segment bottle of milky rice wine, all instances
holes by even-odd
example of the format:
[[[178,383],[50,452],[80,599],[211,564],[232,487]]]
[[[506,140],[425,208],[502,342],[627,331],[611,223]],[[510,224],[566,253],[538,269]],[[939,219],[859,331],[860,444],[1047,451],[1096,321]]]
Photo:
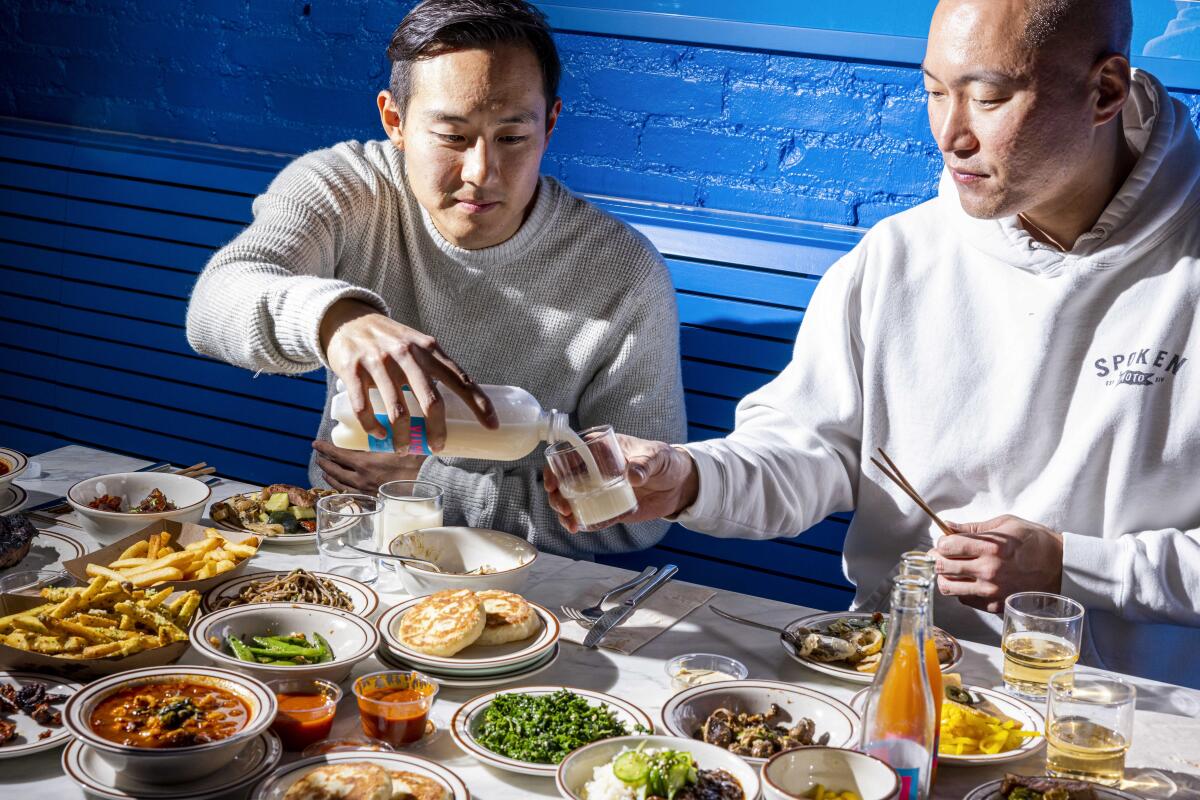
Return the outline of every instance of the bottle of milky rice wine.
[[[544,411],[537,399],[523,389],[511,386],[481,385],[480,389],[492,400],[500,425],[495,431],[483,427],[465,401],[449,390],[442,391],[446,428],[445,446],[438,455],[500,461],[515,461],[529,454],[543,441],[551,443],[573,437],[567,414],[554,410]],[[406,406],[412,413],[408,442],[395,442],[385,406],[377,389],[371,388],[369,395],[374,415],[389,433],[382,439],[366,434],[354,412],[343,382],[338,380],[331,406],[331,418],[337,422],[331,432],[331,440],[336,446],[354,450],[430,455],[426,434],[426,425],[420,405],[406,385],[403,393]]]

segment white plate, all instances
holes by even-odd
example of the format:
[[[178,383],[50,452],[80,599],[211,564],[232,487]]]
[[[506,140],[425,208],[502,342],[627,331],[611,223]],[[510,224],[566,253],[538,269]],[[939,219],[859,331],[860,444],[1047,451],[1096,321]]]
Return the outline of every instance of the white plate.
[[[999,791],[1003,781],[998,779],[983,784],[975,788],[962,799],[964,800],[1004,800]],[[1142,798],[1115,788],[1108,787],[1093,783],[1093,789],[1098,800],[1142,800]]]
[[[437,781],[447,790],[448,800],[470,800],[471,795],[464,781],[453,771],[431,760],[401,752],[347,751],[327,754],[305,759],[286,765],[255,787],[251,800],[282,800],[290,787],[312,769],[331,763],[366,762],[376,764],[390,771],[397,770],[413,772]]]
[[[316,532],[309,532],[269,536],[253,531],[239,524],[225,520],[220,521],[210,520],[213,526],[219,529],[240,532],[248,532],[260,537],[261,541],[265,544],[275,544],[288,546],[306,544],[315,545],[317,538]],[[216,502],[230,502],[236,498],[249,494],[258,495],[262,490],[253,492],[235,494]]]
[[[516,672],[479,678],[466,678],[444,675],[427,670],[418,670],[429,676],[442,686],[449,688],[486,688],[504,685],[529,678],[542,673],[556,662],[561,651],[557,644],[546,657]],[[376,653],[377,659],[386,666],[397,669],[406,670],[418,669],[415,665],[407,662],[391,653],[382,646]]]
[[[417,666],[466,677],[491,673],[508,668],[517,668],[535,660],[555,646],[560,634],[560,623],[549,609],[527,600],[543,622],[541,630],[529,638],[507,644],[491,646],[470,645],[451,657],[431,656],[414,651],[404,646],[397,635],[400,619],[407,611],[426,598],[414,597],[395,606],[380,616],[377,626],[388,648],[399,657]]]
[[[0,447],[0,461],[3,461],[10,468],[4,474],[0,475],[0,487],[7,486],[24,472],[28,465],[28,458],[22,452],[6,447]]]
[[[451,719],[450,728],[451,734],[458,746],[486,765],[515,773],[549,777],[554,777],[559,765],[522,761],[498,754],[477,741],[476,736],[483,722],[484,715],[495,697],[502,692],[491,692],[472,699],[458,708]],[[638,707],[612,695],[584,689],[564,686],[535,686],[515,688],[512,693],[535,695],[547,695],[564,689],[582,697],[593,707],[604,706],[614,712],[614,716],[628,728],[630,733],[637,733],[634,726],[641,725],[650,734],[654,730],[653,719]]]
[[[832,663],[824,663],[800,656],[792,645],[780,637],[780,644],[792,659],[817,672],[851,682],[869,684],[873,682],[875,673],[866,673]],[[785,627],[789,630],[799,627],[806,627],[820,630],[839,619],[862,618],[870,618],[873,614],[853,612],[822,612],[804,616],[793,621]],[[963,650],[958,640],[941,630],[952,646],[951,661],[940,664],[942,672],[952,671],[963,658]]]
[[[281,741],[275,733],[269,730],[248,743],[239,755],[223,769],[198,781],[179,784],[155,785],[125,778],[107,762],[97,756],[94,750],[80,740],[74,740],[65,748],[62,759],[62,768],[67,776],[88,794],[112,800],[206,800],[224,796],[264,778],[278,765],[283,753]]]
[[[72,737],[66,725],[46,726],[36,721],[22,710],[3,715],[3,719],[16,723],[16,739],[0,746],[0,759],[14,758],[59,747]],[[70,696],[82,688],[80,684],[63,680],[53,676],[34,673],[0,671],[0,684],[12,685],[19,689],[23,685],[31,683],[41,683],[46,685],[48,693]],[[66,701],[50,706],[54,710],[62,713]],[[52,734],[44,739],[39,739],[38,735],[48,730]]]
[[[677,693],[664,704],[661,713],[663,728],[674,736],[692,739],[697,728],[718,708],[728,708],[736,713],[763,713],[772,702],[784,713],[783,726],[794,725],[798,719],[806,717],[813,720],[817,739],[824,733],[830,733],[829,747],[856,748],[860,737],[860,718],[855,709],[821,691],[782,682],[762,680],[739,680],[696,686]],[[765,764],[768,758],[740,756],[751,764]]]
[[[16,510],[23,506],[26,501],[28,496],[26,491],[20,486],[14,483],[6,486],[0,487],[0,515],[6,514]]]
[[[364,618],[368,618],[379,608],[379,595],[368,586],[358,581],[330,573],[320,572],[310,572],[315,576],[332,582],[350,597],[353,606],[351,612]],[[276,577],[286,577],[292,570],[279,570],[242,574],[214,586],[203,595],[200,608],[201,613],[210,613],[215,610],[216,602],[224,596],[236,597],[241,590],[250,583],[267,580]]]
[[[995,754],[954,755],[938,752],[938,763],[962,766],[986,766],[1018,760],[1041,750],[1045,745],[1045,726],[1044,713],[1025,701],[1002,692],[977,686],[963,685],[965,689],[991,702],[1003,713],[1019,722],[1024,730],[1036,731],[1042,735],[1025,739],[1021,747],[1013,750]],[[868,689],[863,689],[854,695],[851,701],[852,708],[861,713]]]
[[[63,563],[84,556],[88,547],[82,542],[65,533],[39,529],[38,535],[34,538],[30,549],[26,556],[14,566],[0,570],[0,575],[15,572],[31,570],[47,571],[52,570],[61,570]]]

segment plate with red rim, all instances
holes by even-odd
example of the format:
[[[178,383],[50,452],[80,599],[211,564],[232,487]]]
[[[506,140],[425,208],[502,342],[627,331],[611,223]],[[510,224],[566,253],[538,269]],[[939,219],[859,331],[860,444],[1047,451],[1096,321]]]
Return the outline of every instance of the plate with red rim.
[[[1004,780],[998,779],[977,786],[966,795],[962,800],[1005,800],[1000,791]],[[1143,800],[1143,798],[1117,788],[1105,786],[1098,784],[1091,784],[1097,800]]]
[[[64,532],[38,529],[38,535],[33,539],[29,551],[17,564],[0,570],[0,575],[26,571],[59,571],[65,562],[84,556],[88,551],[88,545]]]
[[[502,694],[525,694],[538,696],[552,694],[559,691],[567,691],[582,697],[591,707],[604,707],[633,734],[638,732],[636,727],[641,725],[645,733],[654,733],[654,720],[642,709],[622,699],[606,693],[566,686],[523,686],[508,690],[494,691],[475,697],[459,707],[453,715],[450,724],[450,733],[459,747],[485,765],[511,772],[552,778],[557,774],[558,765],[553,763],[541,763],[518,760],[493,751],[478,741],[477,737],[486,713],[496,696]]]
[[[0,489],[10,486],[12,481],[21,475],[28,466],[29,458],[22,453],[12,448],[0,447],[0,463],[6,468],[4,472],[0,474]]]
[[[282,800],[292,786],[311,770],[330,764],[353,762],[365,762],[377,765],[389,771],[403,771],[416,773],[439,783],[445,790],[444,800],[472,800],[466,784],[454,771],[429,759],[407,753],[359,750],[353,751],[335,752],[303,759],[281,767],[255,787],[251,800]]]
[[[252,583],[287,577],[293,570],[276,570],[242,574],[231,578],[214,586],[204,593],[201,601],[200,612],[206,614],[219,610],[216,605],[222,598],[235,597],[246,587]],[[367,619],[376,612],[380,603],[379,595],[370,587],[356,580],[330,573],[310,571],[311,575],[331,582],[350,597],[352,608],[345,610]]]
[[[0,759],[14,758],[59,747],[71,739],[71,733],[64,724],[53,726],[40,723],[23,711],[4,713],[3,718],[15,724],[15,738],[8,743],[0,744]],[[0,671],[0,684],[9,685],[19,688],[32,683],[40,683],[46,686],[47,693],[71,696],[83,687],[79,684],[49,675],[37,673]],[[51,705],[52,710],[62,713],[65,701]],[[48,731],[50,735],[40,739]]]
[[[0,515],[11,513],[21,508],[28,499],[28,495],[25,489],[19,485],[14,483],[7,485],[0,485]]]
[[[531,664],[510,672],[480,677],[467,678],[439,673],[431,670],[421,669],[399,657],[382,644],[375,654],[377,660],[386,667],[403,671],[417,670],[431,678],[443,687],[452,688],[471,688],[480,689],[504,685],[528,679],[544,672],[556,663],[560,654],[560,646],[556,644],[549,653]]]

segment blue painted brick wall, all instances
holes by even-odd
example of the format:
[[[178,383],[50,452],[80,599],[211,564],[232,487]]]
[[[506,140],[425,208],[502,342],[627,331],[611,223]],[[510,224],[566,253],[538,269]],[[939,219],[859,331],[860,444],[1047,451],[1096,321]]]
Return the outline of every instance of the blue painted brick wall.
[[[566,109],[545,167],[579,191],[866,226],[932,195],[939,164],[926,124],[919,73],[912,68],[577,35],[560,35]],[[385,42],[413,0],[10,0],[0,6],[0,114],[56,122],[297,154],[345,139],[379,136],[373,94],[386,83]],[[1200,94],[1180,95],[1200,127]]]

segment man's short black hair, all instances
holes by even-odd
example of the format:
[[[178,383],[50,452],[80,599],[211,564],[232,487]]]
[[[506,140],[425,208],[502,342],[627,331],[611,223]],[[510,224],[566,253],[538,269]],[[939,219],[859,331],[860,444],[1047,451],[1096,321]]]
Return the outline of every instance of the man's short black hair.
[[[1090,60],[1113,54],[1119,54],[1129,58],[1132,32],[1132,15],[1131,0],[1031,0],[1024,33],[1025,44],[1035,52],[1047,47],[1066,49],[1073,48]]]
[[[545,15],[525,0],[423,0],[406,15],[393,34],[387,53],[393,64],[389,89],[403,117],[412,93],[412,63],[452,51],[508,44],[529,47],[540,64],[548,114],[557,99],[561,70],[560,60]]]

